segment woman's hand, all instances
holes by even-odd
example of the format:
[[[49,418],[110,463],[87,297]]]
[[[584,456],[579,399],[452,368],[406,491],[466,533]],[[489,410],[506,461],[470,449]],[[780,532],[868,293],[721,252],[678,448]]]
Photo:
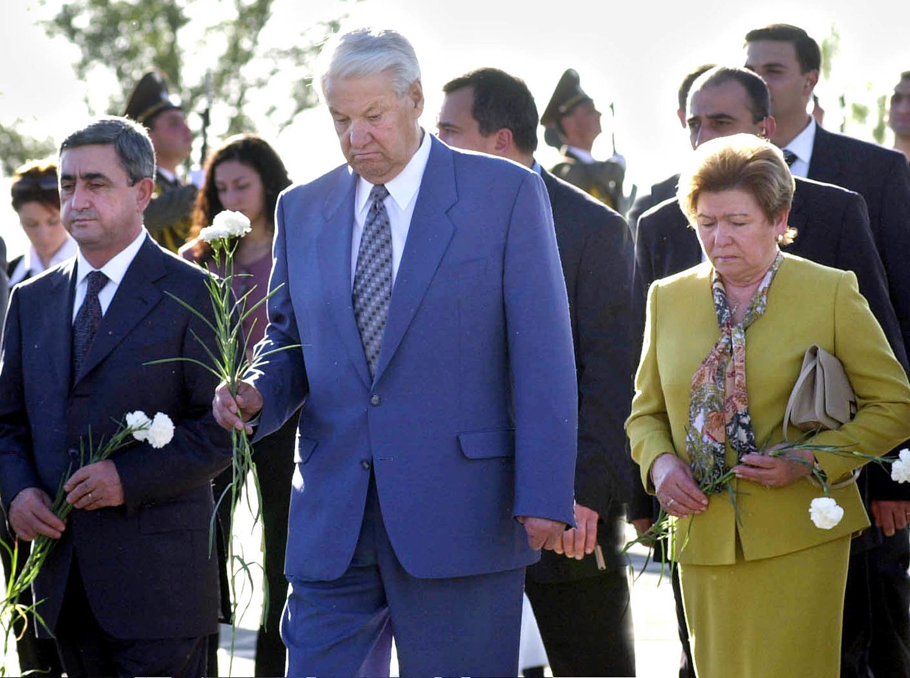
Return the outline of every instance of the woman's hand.
[[[741,463],[732,469],[738,478],[754,481],[770,488],[785,487],[811,474],[816,460],[814,454],[807,450],[800,450],[792,449],[778,456],[756,453],[744,455],[741,459]]]
[[[688,465],[673,454],[667,453],[658,456],[651,466],[650,475],[655,488],[657,499],[668,514],[678,517],[686,517],[703,512],[707,508],[708,498],[699,490]]]

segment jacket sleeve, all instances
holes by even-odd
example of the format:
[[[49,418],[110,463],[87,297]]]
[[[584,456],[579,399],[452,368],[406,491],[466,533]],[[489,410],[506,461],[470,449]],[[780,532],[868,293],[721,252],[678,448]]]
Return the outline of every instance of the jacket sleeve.
[[[854,419],[836,430],[824,431],[810,438],[808,443],[837,446],[858,450],[866,454],[881,456],[910,436],[910,388],[905,371],[897,361],[880,326],[873,316],[865,299],[859,292],[855,276],[852,272],[845,272],[838,283],[835,304],[835,332],[834,353],[842,363],[857,397],[858,411]],[[820,453],[817,460],[830,480],[836,482],[866,462],[863,458]]]
[[[41,487],[31,456],[32,443],[24,397],[24,384],[22,366],[19,295],[14,290],[6,320],[0,357],[0,491],[4,510],[8,513],[9,505],[18,493],[27,487]]]
[[[520,185],[512,210],[504,256],[503,292],[512,380],[515,427],[515,497],[513,515],[546,518],[574,525],[574,489],[577,436],[578,398],[571,328],[565,282],[560,262],[550,206],[542,180],[536,173],[528,173]]]
[[[259,440],[278,429],[302,406],[308,393],[308,386],[305,363],[289,288],[287,259],[288,253],[288,227],[286,210],[287,196],[283,195],[279,199],[276,210],[276,226],[273,256],[273,268],[269,284],[268,315],[269,323],[260,347],[267,351],[279,351],[268,356],[268,362],[258,374],[249,375],[263,397],[264,405],[254,439]]]
[[[579,411],[578,452],[576,475],[576,501],[605,515],[612,502],[626,502],[631,492],[633,465],[627,451],[624,424],[631,400],[633,371],[628,331],[631,319],[629,284],[632,274],[633,248],[629,229],[618,215],[614,223],[604,224],[593,230],[585,240],[574,297],[577,322]]]
[[[639,464],[642,486],[653,495],[653,487],[649,475],[651,466],[657,457],[665,453],[676,453],[672,438],[667,410],[658,364],[656,343],[657,329],[659,318],[659,285],[651,285],[648,295],[644,341],[641,359],[635,379],[635,393],[632,403],[630,416],[626,424],[626,429],[630,440],[633,459]]]
[[[173,441],[151,455],[147,445],[134,446],[113,458],[122,482],[128,511],[134,511],[142,504],[173,499],[197,487],[207,484],[222,470],[230,464],[232,451],[230,434],[219,426],[212,415],[212,398],[217,382],[216,377],[203,366],[192,362],[183,362],[179,411],[167,413],[175,423]],[[182,339],[181,357],[210,365],[210,359],[197,337],[207,342],[210,349],[215,350],[211,330],[194,314],[185,311],[189,317]],[[200,281],[198,288],[200,293],[187,300],[193,307],[206,313],[211,322],[211,302],[207,291]]]

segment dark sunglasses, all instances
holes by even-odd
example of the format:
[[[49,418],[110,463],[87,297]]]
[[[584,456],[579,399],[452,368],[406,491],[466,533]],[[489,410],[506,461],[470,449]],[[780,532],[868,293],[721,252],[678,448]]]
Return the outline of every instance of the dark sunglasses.
[[[51,175],[45,175],[40,177],[26,176],[19,178],[12,186],[12,192],[13,196],[21,196],[30,194],[39,191],[52,191],[57,192],[58,186],[56,177]]]

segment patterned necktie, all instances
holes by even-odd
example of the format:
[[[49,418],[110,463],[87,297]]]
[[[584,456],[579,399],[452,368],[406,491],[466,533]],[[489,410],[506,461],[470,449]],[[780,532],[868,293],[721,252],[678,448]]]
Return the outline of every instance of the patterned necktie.
[[[88,287],[84,301],[78,312],[73,326],[74,376],[80,375],[84,360],[102,319],[102,311],[98,295],[107,283],[108,279],[106,275],[100,271],[93,271],[87,275]]]
[[[370,192],[371,205],[367,215],[359,248],[352,295],[355,318],[360,334],[371,377],[375,376],[390,301],[392,284],[392,258],[391,229],[388,215],[383,201],[389,194],[384,185],[375,185]]]
[[[798,158],[798,157],[795,153],[788,149],[783,149],[782,152],[786,163],[790,168]]]

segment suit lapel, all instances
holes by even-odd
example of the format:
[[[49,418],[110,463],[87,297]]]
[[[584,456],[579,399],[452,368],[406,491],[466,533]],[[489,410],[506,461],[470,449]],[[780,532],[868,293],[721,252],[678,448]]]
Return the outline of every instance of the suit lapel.
[[[321,283],[324,287],[324,298],[342,341],[365,386],[370,386],[370,376],[362,343],[353,312],[352,295],[351,247],[354,216],[354,200],[357,174],[345,173],[327,197],[323,211],[324,223],[321,231],[317,236],[317,246]]]
[[[46,357],[49,362],[51,383],[68,386],[71,380],[72,360],[72,327],[76,264],[76,259],[72,258],[54,277],[51,287],[51,295],[42,306],[42,332],[43,336],[52,338],[52,343]]]
[[[104,359],[162,299],[163,294],[153,283],[163,277],[166,272],[163,260],[163,253],[150,237],[146,236],[144,243],[128,268],[103,318],[84,362],[83,375],[85,375]],[[79,375],[75,375],[75,380],[79,381]]]
[[[809,166],[808,178],[818,181],[840,185],[838,179],[841,172],[840,162],[832,147],[833,135],[817,125],[814,141],[812,155]]]
[[[428,162],[425,170],[395,282],[376,373],[377,381],[395,353],[422,300],[456,229],[446,213],[457,200],[453,152],[435,139],[431,138],[432,145]]]

